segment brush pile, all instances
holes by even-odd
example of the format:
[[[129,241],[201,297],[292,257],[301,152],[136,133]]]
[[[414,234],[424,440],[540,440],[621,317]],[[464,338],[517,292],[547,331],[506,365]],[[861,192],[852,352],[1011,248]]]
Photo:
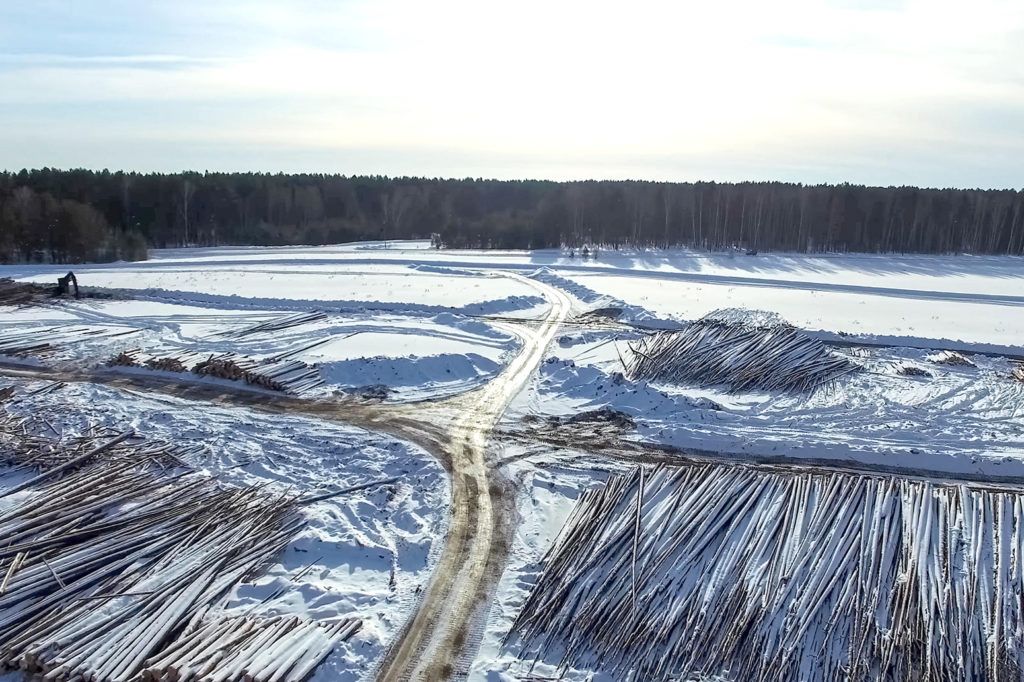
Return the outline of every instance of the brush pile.
[[[931,373],[924,369],[915,365],[902,365],[897,368],[897,374],[904,376],[909,376],[924,377],[928,378],[933,377]]]
[[[1012,371],[1012,376],[1018,381],[1024,383],[1024,362],[1020,362],[1015,365]]]
[[[581,496],[558,541],[542,562],[542,572],[505,641],[524,658],[604,673],[621,680],[703,679],[728,671],[728,679],[779,682],[791,680],[1020,680],[1024,671],[1024,602],[1024,494],[958,485],[940,486],[917,480],[847,474],[769,473],[735,466],[707,465],[681,468],[637,469]]]
[[[183,470],[172,446],[134,442],[131,431],[115,435],[95,429],[78,439],[49,439],[33,433],[24,420],[6,414],[0,421],[0,453],[7,462],[40,472],[20,485],[0,490],[0,641],[0,668],[19,669],[53,680],[89,680],[97,682],[192,679],[225,682],[301,682],[338,642],[353,635],[360,623],[350,619],[323,625],[301,618],[232,617],[223,613],[224,600],[235,585],[255,577],[304,523],[295,497],[251,489],[223,489],[210,479]]]
[[[770,313],[732,309],[716,311],[692,323],[682,330],[661,332],[644,338],[635,347],[632,343],[624,371],[631,379],[675,383],[695,383],[699,385],[725,385],[735,392],[758,389],[800,392],[809,391],[830,383],[842,376],[860,370],[860,366],[827,350],[823,343],[810,337]]]

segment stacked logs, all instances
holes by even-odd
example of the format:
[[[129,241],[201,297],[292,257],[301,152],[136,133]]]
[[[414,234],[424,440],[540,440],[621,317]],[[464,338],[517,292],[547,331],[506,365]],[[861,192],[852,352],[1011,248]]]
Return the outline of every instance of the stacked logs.
[[[933,355],[928,358],[932,363],[954,366],[976,367],[975,363],[963,354],[953,351],[942,351]]]
[[[672,383],[696,383],[701,386],[724,385],[736,392],[753,389],[801,392],[810,391],[834,381],[844,375],[860,370],[857,364],[829,352],[822,342],[811,338],[794,327],[783,323],[760,324],[720,318],[713,313],[681,330],[660,332],[646,337],[635,345],[631,344],[624,371],[633,380],[660,381]]]
[[[55,351],[59,346],[101,338],[112,338],[137,333],[138,330],[99,329],[84,327],[78,328],[55,327],[47,328],[36,327],[27,329],[18,329],[0,334],[0,355],[23,357],[30,355],[42,356]]]
[[[108,367],[122,366],[127,367],[145,367],[152,370],[159,370],[179,373],[191,370],[195,374],[234,381],[238,381],[270,390],[295,394],[301,394],[324,384],[317,368],[297,360],[288,359],[287,354],[259,363],[253,360],[230,353],[209,356],[204,360],[196,362],[196,353],[187,353],[174,356],[146,357],[137,350],[128,350],[120,353],[106,363]]]
[[[346,641],[358,631],[362,624],[359,619],[346,618],[330,624],[320,625],[313,621],[297,617],[256,618],[219,616],[203,622],[191,630],[187,629],[177,641],[151,658],[142,671],[142,682],[176,682],[180,680],[214,680],[224,676],[228,679],[277,680],[284,682],[300,682],[306,679],[338,642]]]
[[[256,489],[223,489],[207,478],[166,467],[175,460],[164,445],[133,443],[131,431],[115,436],[98,428],[68,441],[48,439],[25,428],[25,421],[5,413],[1,421],[4,447],[20,449],[7,460],[39,473],[22,484],[0,491],[0,657],[0,668],[19,669],[53,680],[90,680],[96,682],[124,682],[144,676],[167,681],[191,679],[224,682],[300,682],[342,641],[359,629],[360,621],[349,619],[322,626],[310,620],[232,616],[223,611],[223,602],[233,587],[256,576],[304,523],[294,496],[272,495]]]
[[[0,305],[21,305],[30,304],[52,294],[52,287],[31,283],[18,282],[10,278],[0,278]]]
[[[318,369],[300,361],[287,359],[273,359],[263,364],[232,354],[226,354],[212,357],[196,366],[193,371],[198,374],[238,381],[276,391],[298,394],[323,385]]]
[[[1024,575],[1024,497],[1022,493],[904,479],[836,473],[771,473],[722,464],[679,468],[637,469],[581,496],[556,544],[542,561],[542,571],[505,641],[525,659],[605,672],[614,680],[708,679],[726,671],[729,679],[771,682],[801,679],[894,680],[1019,680],[1024,672],[1024,605],[1020,598]]]
[[[54,350],[51,334],[56,330],[48,329],[44,330],[33,329],[31,330],[17,330],[0,335],[0,355],[6,355],[18,357],[24,357],[28,355],[41,355]]]
[[[224,336],[235,338],[241,338],[256,334],[282,330],[325,319],[327,318],[327,313],[320,311],[310,311],[308,312],[299,312],[279,317],[249,326],[239,330],[225,333]]]
[[[121,366],[126,367],[140,367],[139,351],[135,349],[120,352],[105,364],[109,367]]]
[[[244,381],[249,373],[257,367],[256,363],[252,361],[233,354],[229,353],[215,356],[211,355],[208,359],[200,362],[193,367],[192,372],[204,376],[209,376],[234,381]]]

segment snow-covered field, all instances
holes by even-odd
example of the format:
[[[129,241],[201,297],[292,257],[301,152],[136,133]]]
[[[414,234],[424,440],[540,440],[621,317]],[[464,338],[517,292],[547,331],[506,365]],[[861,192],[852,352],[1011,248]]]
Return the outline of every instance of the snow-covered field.
[[[456,395],[488,382],[509,363],[549,304],[530,278],[567,291],[579,312],[602,307],[620,307],[623,320],[649,327],[675,326],[721,307],[745,307],[774,311],[801,328],[863,347],[836,348],[868,370],[808,396],[646,384],[622,379],[620,356],[642,331],[602,324],[567,325],[531,383],[513,402],[500,428],[530,432],[521,419],[527,415],[564,416],[604,407],[623,411],[638,423],[629,440],[710,453],[728,459],[792,459],[812,463],[1024,480],[1024,384],[1011,379],[1009,356],[1024,355],[1024,259],[1007,257],[843,255],[738,255],[651,251],[603,251],[593,260],[558,252],[435,252],[421,242],[310,247],[158,250],[148,262],[74,267],[82,286],[114,288],[123,299],[66,301],[41,307],[0,310],[0,331],[82,328],[132,332],[123,336],[80,340],[58,348],[55,360],[99,364],[120,350],[137,347],[154,354],[236,352],[259,359],[295,351],[298,359],[318,365],[326,384],[319,395],[381,383],[392,388],[391,401],[402,402]],[[238,603],[256,603],[311,561],[323,562],[300,584],[266,606],[321,616],[355,612],[369,621],[368,629],[332,658],[317,679],[353,679],[368,674],[409,611],[427,578],[444,529],[448,491],[443,470],[424,451],[388,438],[306,417],[261,416],[240,408],[217,407],[78,384],[63,389],[59,397],[101,421],[124,421],[155,437],[192,438],[207,444],[201,465],[230,482],[277,482],[303,487],[346,486],[401,470],[404,481],[394,495],[372,490],[356,498],[315,507],[311,526],[264,581],[239,592]],[[498,442],[492,457],[517,487],[520,522],[470,679],[513,680],[520,670],[500,648],[500,639],[534,579],[537,564],[578,495],[624,465],[595,456]],[[327,318],[268,334],[231,338],[225,333],[290,312],[324,310]],[[0,265],[0,276],[48,283],[67,268]],[[995,356],[974,355],[975,368],[931,363],[934,347],[993,352]],[[897,369],[910,364],[931,376],[902,376]]]

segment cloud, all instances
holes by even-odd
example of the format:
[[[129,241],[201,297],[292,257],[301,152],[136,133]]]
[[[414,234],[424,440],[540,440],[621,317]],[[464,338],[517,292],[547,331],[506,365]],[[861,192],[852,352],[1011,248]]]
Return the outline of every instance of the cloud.
[[[254,145],[293,170],[474,175],[527,174],[534,177],[649,177],[663,179],[722,179],[769,178],[887,183],[1020,186],[1018,155],[1023,150],[1024,10],[1007,2],[866,4],[847,2],[620,3],[523,0],[513,5],[462,1],[410,2],[203,3],[186,0],[171,11],[135,3],[75,3],[95,11],[81,29],[58,22],[53,35],[74,37],[75,50],[63,53],[54,39],[24,40],[0,59],[0,123],[13,138],[51,141],[34,147],[21,143],[8,163],[56,166],[53,149],[63,144],[77,165],[95,165],[125,143],[137,153],[129,168],[165,168],[170,146],[192,148],[194,162],[175,154],[175,162],[200,168],[252,162]],[[54,8],[45,4],[40,11],[18,9],[14,18],[28,36]],[[103,20],[112,5],[124,14],[110,25]]]

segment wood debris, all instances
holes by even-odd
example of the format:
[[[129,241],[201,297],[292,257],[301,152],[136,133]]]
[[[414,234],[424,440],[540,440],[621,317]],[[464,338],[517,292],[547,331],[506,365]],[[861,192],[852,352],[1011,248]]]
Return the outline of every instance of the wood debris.
[[[542,561],[541,572],[505,642],[523,658],[608,674],[611,678],[652,681],[709,678],[727,671],[728,679],[779,682],[791,680],[1020,680],[1024,671],[1024,493],[889,477],[834,473],[777,473],[726,465],[697,465],[678,468],[636,469],[582,495],[557,542]]]
[[[702,386],[725,385],[735,392],[756,389],[766,390],[809,391],[830,383],[842,376],[860,370],[860,366],[827,350],[824,344],[776,318],[752,311],[725,310],[714,312],[678,331],[659,332],[630,345],[628,358],[624,363],[625,375],[634,380],[659,381],[674,383],[695,383]]]

